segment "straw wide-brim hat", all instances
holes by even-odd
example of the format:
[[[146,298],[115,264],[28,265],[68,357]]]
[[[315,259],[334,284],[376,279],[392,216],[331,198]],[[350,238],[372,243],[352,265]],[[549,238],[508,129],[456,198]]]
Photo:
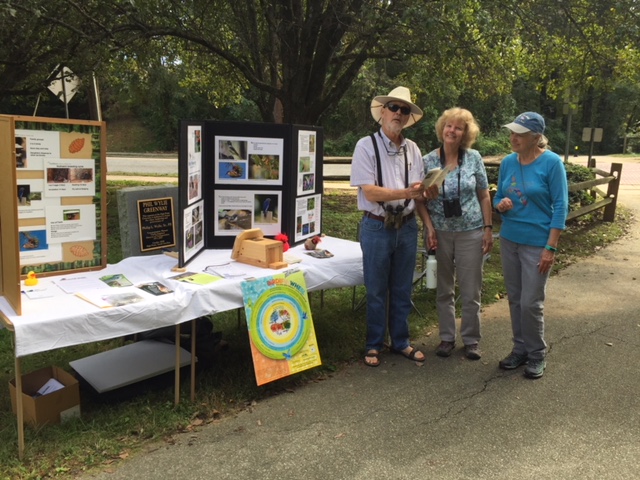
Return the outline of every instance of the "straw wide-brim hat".
[[[405,125],[405,128],[409,127],[413,125],[423,117],[423,111],[411,101],[411,95],[408,88],[400,86],[392,90],[388,95],[382,96],[376,96],[371,103],[371,112],[372,116],[377,123],[380,124],[382,115],[382,107],[391,101],[399,101],[409,106],[411,110],[408,121]]]

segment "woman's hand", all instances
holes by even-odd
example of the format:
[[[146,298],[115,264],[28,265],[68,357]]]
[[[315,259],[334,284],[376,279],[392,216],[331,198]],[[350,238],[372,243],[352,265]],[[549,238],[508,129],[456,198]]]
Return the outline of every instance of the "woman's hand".
[[[437,237],[435,229],[427,229],[427,237],[426,242],[427,250],[433,250],[437,249]]]
[[[555,252],[550,251],[546,249],[543,249],[540,257],[540,261],[538,265],[540,275],[541,274],[545,274],[549,272],[555,261]]]
[[[485,255],[489,253],[492,249],[493,245],[493,234],[491,229],[487,228],[484,229],[484,230],[482,242],[482,249],[483,255]]]
[[[501,213],[512,209],[513,208],[513,204],[510,198],[509,198],[504,197],[496,206],[496,210]]]

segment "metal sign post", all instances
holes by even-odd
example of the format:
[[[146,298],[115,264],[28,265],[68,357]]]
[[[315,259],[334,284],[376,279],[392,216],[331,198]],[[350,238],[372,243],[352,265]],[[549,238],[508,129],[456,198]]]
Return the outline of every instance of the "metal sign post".
[[[588,165],[589,169],[594,167],[592,159],[593,148],[593,144],[597,142],[601,142],[603,135],[603,128],[595,128],[587,127],[583,129],[582,141],[588,141],[590,144],[587,167]]]
[[[69,118],[68,104],[75,95],[80,84],[78,77],[67,67],[58,65],[54,71],[58,73],[48,86],[47,88],[59,98],[65,104],[66,118]]]

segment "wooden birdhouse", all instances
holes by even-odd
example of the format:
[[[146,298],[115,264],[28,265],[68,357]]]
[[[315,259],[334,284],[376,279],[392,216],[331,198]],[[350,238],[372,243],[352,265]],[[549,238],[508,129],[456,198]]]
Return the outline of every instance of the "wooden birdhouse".
[[[231,258],[239,262],[248,264],[259,267],[265,268],[280,269],[289,265],[283,261],[283,242],[265,238],[260,228],[246,230],[239,234],[235,240]]]

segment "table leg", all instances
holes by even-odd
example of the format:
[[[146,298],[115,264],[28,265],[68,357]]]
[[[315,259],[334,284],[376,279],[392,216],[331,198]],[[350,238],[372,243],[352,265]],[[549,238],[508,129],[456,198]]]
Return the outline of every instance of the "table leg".
[[[196,370],[196,338],[197,334],[196,329],[196,319],[192,319],[191,332],[191,394],[191,401],[194,402],[195,400],[195,392]]]
[[[176,352],[175,365],[175,375],[174,396],[175,394],[174,402],[175,406],[179,404],[180,396],[180,348],[181,350],[180,341],[180,324],[176,324],[175,341]]]
[[[24,456],[25,445],[24,426],[24,413],[22,395],[22,384],[21,365],[20,358],[16,356],[15,359],[15,371],[16,401],[17,417],[18,439],[18,455],[20,460],[22,460]]]

